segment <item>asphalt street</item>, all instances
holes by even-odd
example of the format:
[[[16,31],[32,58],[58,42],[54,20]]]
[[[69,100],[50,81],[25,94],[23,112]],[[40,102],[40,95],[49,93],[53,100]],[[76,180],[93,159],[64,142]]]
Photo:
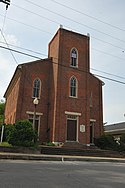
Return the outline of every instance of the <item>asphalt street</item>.
[[[71,162],[67,161],[63,162],[59,161],[60,162],[44,161],[29,161],[7,160],[0,160],[0,188],[56,188],[110,188],[124,188],[125,186],[125,163],[95,162]]]

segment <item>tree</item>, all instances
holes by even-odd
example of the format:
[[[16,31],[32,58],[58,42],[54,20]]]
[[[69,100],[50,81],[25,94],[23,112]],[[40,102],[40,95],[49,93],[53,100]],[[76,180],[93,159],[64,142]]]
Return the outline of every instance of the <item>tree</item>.
[[[34,145],[37,140],[37,133],[33,130],[32,123],[27,120],[21,120],[23,121],[18,121],[15,125],[11,126],[10,129],[7,134],[7,139],[8,143],[13,145],[14,146],[24,146],[28,147],[30,146],[34,146]]]
[[[4,114],[5,106],[5,102],[2,100],[0,100],[0,124],[3,124],[4,120]]]

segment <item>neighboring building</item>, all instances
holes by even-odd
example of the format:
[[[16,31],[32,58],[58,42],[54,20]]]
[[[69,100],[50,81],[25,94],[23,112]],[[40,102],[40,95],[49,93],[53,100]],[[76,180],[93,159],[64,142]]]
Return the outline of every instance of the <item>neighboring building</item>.
[[[121,123],[112,124],[104,126],[104,131],[106,134],[110,134],[113,135],[116,140],[120,140],[120,136],[121,138],[122,134],[125,134],[125,122],[121,122]]]
[[[33,122],[34,109],[33,100],[36,96],[39,100],[39,103],[36,108],[36,119],[35,123],[39,136],[40,143],[50,141],[58,144],[68,141],[74,141],[89,145],[93,143],[95,137],[99,137],[102,133],[103,129],[102,95],[102,88],[103,82],[90,73],[90,62],[89,55],[90,51],[89,46],[89,36],[87,36],[60,28],[55,35],[49,44],[49,50],[47,59],[40,60],[19,65],[18,66],[6,91],[4,97],[6,98],[5,121],[6,124],[13,123],[18,120],[27,119]]]

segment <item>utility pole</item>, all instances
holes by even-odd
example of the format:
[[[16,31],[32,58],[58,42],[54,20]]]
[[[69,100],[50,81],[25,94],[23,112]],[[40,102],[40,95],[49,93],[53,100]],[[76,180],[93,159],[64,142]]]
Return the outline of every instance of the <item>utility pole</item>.
[[[6,3],[6,9],[7,11],[9,4],[10,6],[10,0],[0,0],[0,2],[4,3],[5,5]]]

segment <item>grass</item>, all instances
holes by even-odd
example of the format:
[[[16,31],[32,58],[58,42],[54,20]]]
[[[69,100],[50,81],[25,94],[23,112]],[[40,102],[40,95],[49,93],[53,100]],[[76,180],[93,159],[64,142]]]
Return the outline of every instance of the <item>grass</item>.
[[[13,146],[7,142],[2,142],[1,144],[0,142],[0,146]]]

